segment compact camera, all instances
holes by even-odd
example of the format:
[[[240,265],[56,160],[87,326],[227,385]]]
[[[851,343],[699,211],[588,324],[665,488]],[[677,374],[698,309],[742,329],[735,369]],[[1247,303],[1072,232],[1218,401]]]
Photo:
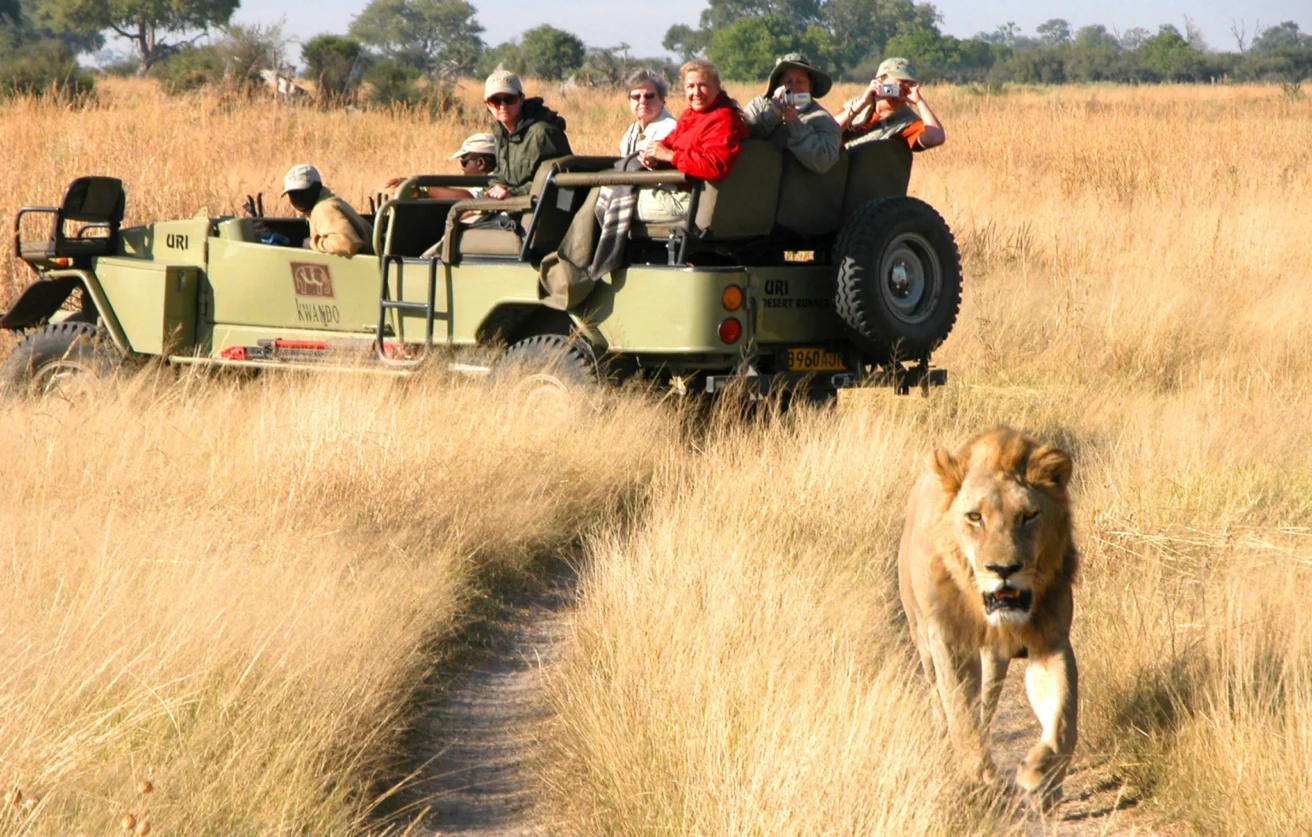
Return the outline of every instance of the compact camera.
[[[809,92],[791,92],[785,91],[783,95],[782,101],[784,105],[791,106],[799,110],[804,108],[811,103],[812,97]]]
[[[895,82],[891,83],[880,83],[876,85],[875,93],[877,97],[884,98],[899,98],[903,96],[903,89],[901,84]]]

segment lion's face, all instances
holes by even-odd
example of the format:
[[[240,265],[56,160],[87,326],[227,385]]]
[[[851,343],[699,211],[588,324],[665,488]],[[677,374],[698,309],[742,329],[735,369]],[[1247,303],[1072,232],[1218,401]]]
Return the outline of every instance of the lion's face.
[[[986,434],[972,441],[954,457],[940,450],[934,465],[951,499],[942,519],[950,528],[960,552],[970,566],[987,621],[995,626],[1024,624],[1030,620],[1036,602],[1060,569],[1070,539],[1069,516],[1065,487],[1071,473],[1071,460],[1065,453],[1012,432]]]

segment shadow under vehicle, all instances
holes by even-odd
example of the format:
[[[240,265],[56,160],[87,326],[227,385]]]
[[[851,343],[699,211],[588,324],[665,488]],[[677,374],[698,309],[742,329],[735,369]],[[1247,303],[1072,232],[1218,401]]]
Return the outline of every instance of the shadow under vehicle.
[[[265,241],[301,242],[309,233],[304,218],[199,216],[124,227],[126,200],[121,181],[106,176],[75,179],[58,207],[24,207],[15,218],[15,248],[39,276],[0,319],[0,327],[27,332],[0,368],[0,386],[39,393],[81,375],[98,375],[134,358],[159,357],[171,364],[302,370],[365,370],[404,375],[427,362],[447,363],[460,371],[509,375],[529,364],[548,368],[542,382],[557,387],[641,378],[677,391],[717,393],[735,384],[758,390],[780,387],[823,398],[846,386],[892,386],[902,391],[944,382],[946,375],[928,362],[955,322],[961,299],[960,263],[951,231],[932,207],[906,195],[913,156],[902,140],[870,142],[844,151],[836,167],[818,176],[768,142],[747,141],[732,173],[719,183],[703,183],[676,172],[617,172],[614,157],[568,156],[542,164],[528,196],[503,200],[435,200],[413,197],[422,186],[484,186],[484,179],[459,176],[412,176],[374,215],[374,255],[334,256]],[[590,189],[610,185],[666,185],[691,191],[688,219],[663,225],[632,222],[622,264],[567,311],[551,307],[538,272],[543,258],[556,252]],[[498,220],[491,228],[461,222],[468,211]],[[43,219],[51,225],[46,237],[24,238]]]

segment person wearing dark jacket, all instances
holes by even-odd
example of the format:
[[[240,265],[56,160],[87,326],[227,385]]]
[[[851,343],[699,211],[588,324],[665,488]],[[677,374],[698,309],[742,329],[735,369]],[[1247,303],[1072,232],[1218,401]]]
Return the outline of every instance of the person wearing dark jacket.
[[[543,103],[541,97],[525,98],[521,80],[514,74],[499,68],[485,80],[485,103],[496,122],[493,131],[495,137],[497,163],[489,178],[490,185],[483,196],[496,199],[529,194],[536,171],[542,161],[572,154],[566,132],[566,121]]]

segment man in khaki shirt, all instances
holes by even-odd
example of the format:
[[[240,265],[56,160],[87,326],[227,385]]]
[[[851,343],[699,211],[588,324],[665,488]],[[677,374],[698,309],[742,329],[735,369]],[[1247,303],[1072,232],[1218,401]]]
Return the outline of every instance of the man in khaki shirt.
[[[373,232],[371,224],[361,217],[347,202],[336,196],[323,184],[319,171],[312,165],[303,164],[292,167],[284,177],[284,192],[294,208],[309,218],[310,235],[303,243],[304,247],[322,253],[347,256],[359,253],[370,254]]]

